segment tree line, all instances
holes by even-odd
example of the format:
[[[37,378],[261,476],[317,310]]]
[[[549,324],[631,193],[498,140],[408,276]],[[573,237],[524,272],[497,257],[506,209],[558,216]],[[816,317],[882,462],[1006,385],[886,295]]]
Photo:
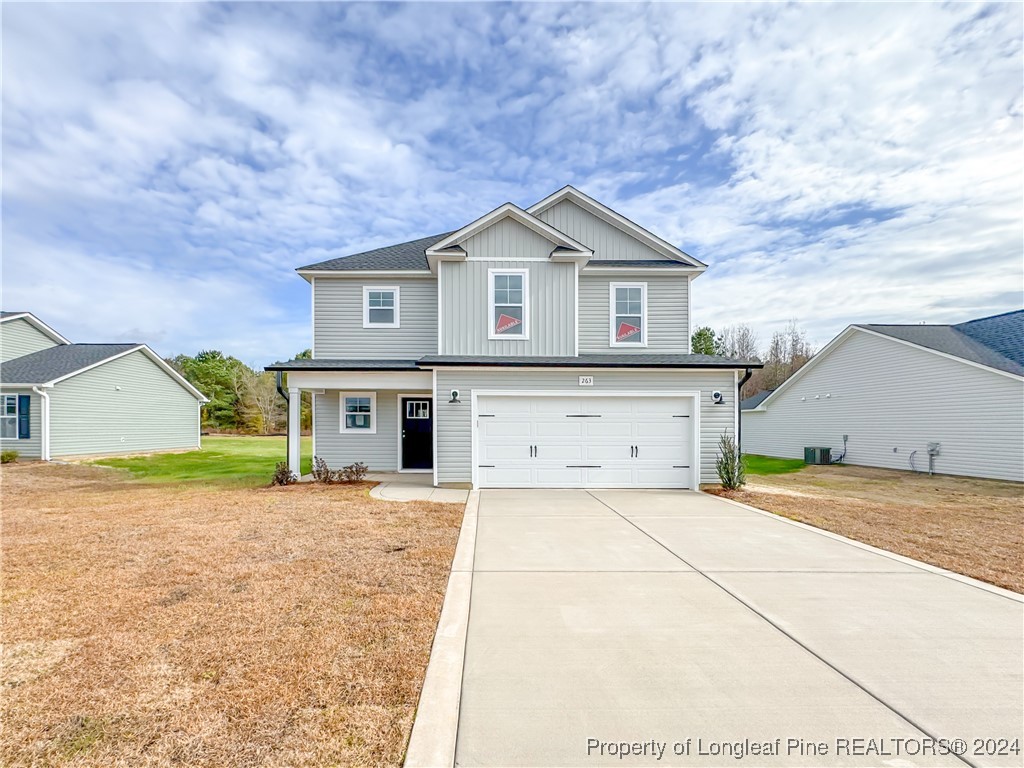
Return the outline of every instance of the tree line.
[[[773,333],[766,349],[760,349],[758,336],[748,324],[729,325],[718,332],[707,326],[697,328],[691,336],[692,353],[723,356],[765,363],[763,368],[755,371],[741,389],[741,398],[750,397],[763,390],[772,390],[777,388],[805,364],[813,355],[815,351],[807,341],[806,332],[794,321],[790,321],[785,329]]]
[[[202,428],[210,431],[258,434],[276,434],[285,432],[287,421],[286,403],[277,391],[275,373],[262,371],[218,350],[203,350],[193,356],[181,354],[165,361],[210,400],[202,406]],[[301,422],[302,430],[311,429],[311,406],[309,393],[302,394]],[[308,349],[295,356],[301,359],[312,357]]]

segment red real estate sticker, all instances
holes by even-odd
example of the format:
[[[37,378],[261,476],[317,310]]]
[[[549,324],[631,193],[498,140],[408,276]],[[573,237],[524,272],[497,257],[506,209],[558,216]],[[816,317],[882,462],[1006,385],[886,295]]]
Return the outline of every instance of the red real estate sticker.
[[[623,322],[618,327],[616,337],[616,341],[621,341],[630,337],[640,332],[640,328],[636,326]]]
[[[504,333],[510,329],[521,324],[521,320],[505,314],[500,314],[498,318],[496,329],[496,333],[500,334]]]

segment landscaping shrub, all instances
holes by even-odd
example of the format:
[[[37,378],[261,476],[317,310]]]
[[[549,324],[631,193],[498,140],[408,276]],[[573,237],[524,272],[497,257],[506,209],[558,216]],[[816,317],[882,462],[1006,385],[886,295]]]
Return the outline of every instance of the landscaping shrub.
[[[272,479],[271,485],[276,486],[282,486],[296,483],[298,479],[295,474],[289,468],[287,462],[283,461],[277,463]]]
[[[19,456],[19,452],[15,450],[3,450],[0,454],[0,463],[4,464],[9,463],[16,462]]]
[[[314,456],[312,464],[311,474],[315,482],[322,483],[330,483],[335,480],[335,473],[330,470],[325,460],[319,457]]]
[[[339,473],[341,482],[348,483],[358,482],[364,479],[368,470],[367,466],[360,462],[356,462],[343,468]]]
[[[722,433],[719,442],[719,454],[716,460],[716,470],[721,483],[722,487],[728,490],[737,490],[746,483],[745,470],[739,448],[734,439],[726,433]]]

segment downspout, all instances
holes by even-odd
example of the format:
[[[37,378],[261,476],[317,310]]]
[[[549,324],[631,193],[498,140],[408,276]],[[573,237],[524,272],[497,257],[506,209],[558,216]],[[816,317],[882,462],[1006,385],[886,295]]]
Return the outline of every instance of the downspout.
[[[290,400],[289,396],[283,385],[283,371],[279,370],[275,372],[276,378],[276,389],[286,403],[286,457],[291,455],[289,442],[290,438],[290,431],[287,425],[287,419],[290,415],[290,410],[289,406]]]
[[[740,393],[744,384],[752,377],[753,369],[746,367],[744,377],[738,381],[736,389],[737,414],[736,434],[737,452],[742,454],[741,430],[742,416],[742,412],[738,405],[741,401]]]
[[[33,386],[32,391],[39,395],[41,402],[41,426],[40,447],[41,459],[45,461],[50,461],[50,435],[49,422],[50,408],[49,393],[39,387]]]

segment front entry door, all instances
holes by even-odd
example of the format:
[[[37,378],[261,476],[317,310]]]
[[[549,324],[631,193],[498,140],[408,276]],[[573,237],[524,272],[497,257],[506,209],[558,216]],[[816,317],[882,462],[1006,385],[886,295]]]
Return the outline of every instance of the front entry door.
[[[433,400],[428,397],[402,397],[400,401],[402,418],[401,429],[402,469],[415,469],[428,470],[433,468]]]

